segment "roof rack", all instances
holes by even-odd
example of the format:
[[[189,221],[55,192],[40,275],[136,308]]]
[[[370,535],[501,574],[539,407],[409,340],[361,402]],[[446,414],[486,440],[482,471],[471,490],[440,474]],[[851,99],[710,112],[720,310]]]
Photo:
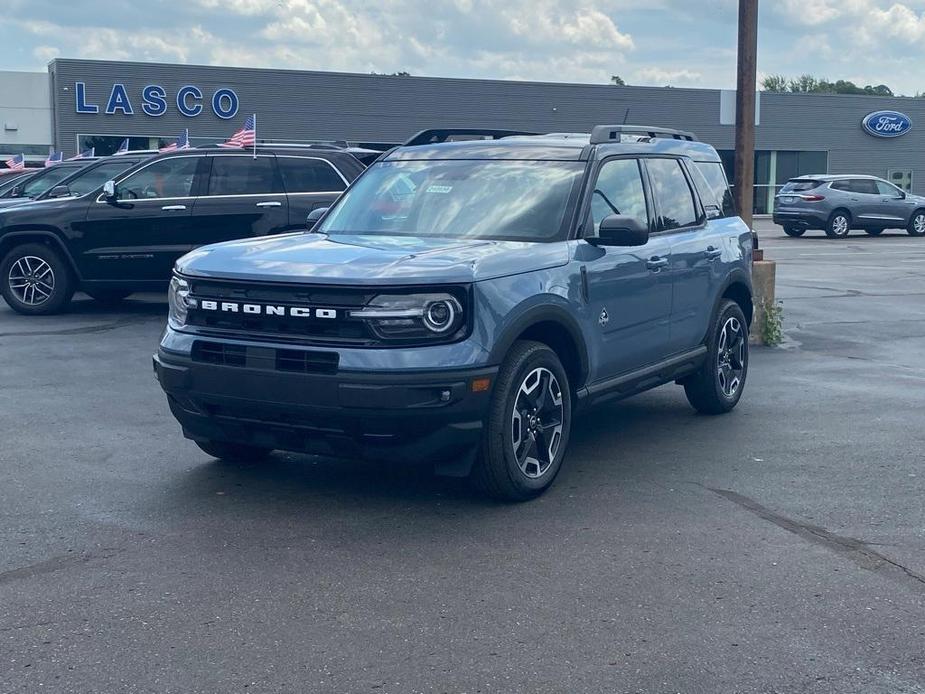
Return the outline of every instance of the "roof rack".
[[[471,136],[473,140],[477,138],[490,139],[499,139],[514,136],[534,136],[538,133],[522,131],[498,129],[449,128],[429,129],[421,131],[405,142],[403,146],[414,146],[447,142],[452,136]]]
[[[651,138],[649,139],[662,138],[690,141],[697,141],[696,136],[690,132],[667,128],[630,125],[599,125],[592,129],[590,144],[603,144],[611,142],[621,142],[623,135]]]

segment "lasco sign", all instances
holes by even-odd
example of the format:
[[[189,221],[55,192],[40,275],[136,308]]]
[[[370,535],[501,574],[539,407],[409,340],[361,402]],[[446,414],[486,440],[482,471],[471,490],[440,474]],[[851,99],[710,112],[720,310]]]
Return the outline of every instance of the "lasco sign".
[[[136,103],[140,106],[141,112],[152,117],[164,116],[173,105],[180,114],[189,117],[198,117],[204,110],[204,102],[210,105],[213,113],[221,119],[231,119],[239,112],[239,99],[234,90],[225,87],[217,89],[207,99],[199,87],[192,85],[183,86],[173,95],[168,96],[167,90],[159,84],[146,85],[136,97],[134,102],[124,84],[120,83],[113,84],[104,107],[103,101],[97,101],[90,95],[84,82],[75,82],[75,109],[77,113],[88,114],[98,114],[102,112],[108,115],[120,114],[130,116],[136,113]]]
[[[876,137],[887,138],[892,138],[899,137],[908,133],[912,127],[911,119],[907,116],[899,112],[886,110],[884,111],[879,111],[868,114],[862,121],[862,127],[869,134]]]

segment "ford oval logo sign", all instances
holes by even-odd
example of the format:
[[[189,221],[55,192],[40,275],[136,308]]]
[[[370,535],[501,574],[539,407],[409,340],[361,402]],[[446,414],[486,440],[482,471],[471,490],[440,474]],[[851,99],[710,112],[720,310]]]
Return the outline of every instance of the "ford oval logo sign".
[[[909,117],[899,112],[893,111],[877,111],[866,116],[862,122],[862,126],[866,132],[875,137],[890,138],[899,137],[908,133],[912,127],[912,123]]]

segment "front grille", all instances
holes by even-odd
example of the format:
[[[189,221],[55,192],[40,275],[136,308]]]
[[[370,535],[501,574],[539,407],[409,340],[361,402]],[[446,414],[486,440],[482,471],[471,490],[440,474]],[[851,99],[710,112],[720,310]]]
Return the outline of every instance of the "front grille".
[[[232,367],[274,370],[291,373],[318,374],[336,374],[339,362],[339,355],[334,352],[320,352],[304,350],[292,350],[256,347],[199,340],[195,340],[192,350],[192,358],[195,362]]]
[[[191,279],[190,297],[200,308],[190,308],[187,321],[188,325],[216,334],[267,337],[288,342],[354,346],[371,345],[380,342],[364,320],[351,318],[349,311],[364,307],[376,293],[367,288],[316,287],[304,285],[268,285]],[[274,315],[201,309],[203,301],[212,301],[221,306],[223,302],[262,307],[269,305],[284,309],[286,315]],[[288,313],[291,308],[311,311],[311,316],[293,316]],[[319,317],[315,313],[320,309],[333,318]]]

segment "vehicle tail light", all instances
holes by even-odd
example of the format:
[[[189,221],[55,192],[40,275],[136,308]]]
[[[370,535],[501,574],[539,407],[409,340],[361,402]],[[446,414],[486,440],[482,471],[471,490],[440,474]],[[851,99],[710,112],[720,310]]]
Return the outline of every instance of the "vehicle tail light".
[[[812,202],[817,202],[825,200],[825,196],[816,194],[811,194],[809,195],[800,195],[800,197],[803,201]]]

